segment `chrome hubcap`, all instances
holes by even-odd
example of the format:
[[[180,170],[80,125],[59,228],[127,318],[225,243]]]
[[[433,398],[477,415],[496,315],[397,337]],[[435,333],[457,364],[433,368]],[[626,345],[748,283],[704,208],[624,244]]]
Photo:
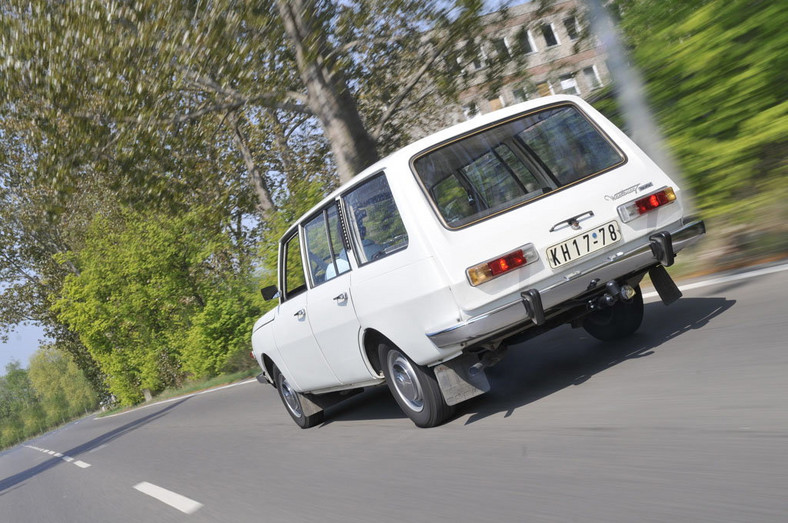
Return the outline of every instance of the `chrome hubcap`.
[[[409,360],[403,355],[395,350],[390,350],[387,357],[387,363],[390,376],[395,389],[400,397],[413,412],[421,412],[424,407],[424,400],[422,387],[416,374]]]
[[[302,417],[302,412],[301,406],[296,392],[290,386],[284,376],[280,375],[279,382],[279,387],[283,398],[288,409],[297,417]]]

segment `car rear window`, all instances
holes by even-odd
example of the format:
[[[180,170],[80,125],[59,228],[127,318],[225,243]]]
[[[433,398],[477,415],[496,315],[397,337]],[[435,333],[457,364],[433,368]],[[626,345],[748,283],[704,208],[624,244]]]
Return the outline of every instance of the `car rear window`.
[[[507,209],[520,205],[559,188],[607,170],[624,162],[624,156],[590,121],[575,105],[560,105],[523,115],[422,154],[413,161],[414,170],[438,212],[448,226],[454,229],[465,226]]]

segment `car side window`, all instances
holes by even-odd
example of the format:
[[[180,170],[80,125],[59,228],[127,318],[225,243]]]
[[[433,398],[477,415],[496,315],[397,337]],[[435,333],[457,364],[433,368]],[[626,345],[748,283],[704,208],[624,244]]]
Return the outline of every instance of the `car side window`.
[[[333,278],[350,270],[350,266],[348,262],[347,253],[342,240],[342,229],[336,202],[333,203],[305,224],[304,228],[311,281],[313,286]]]
[[[349,221],[348,228],[360,264],[364,264],[387,256],[406,248],[408,244],[408,236],[385,176],[382,173],[356,187],[343,197]]]
[[[301,248],[298,234],[294,234],[285,242],[284,249],[284,258],[285,262],[283,279],[284,285],[284,300],[291,298],[306,290],[306,282],[302,264]]]

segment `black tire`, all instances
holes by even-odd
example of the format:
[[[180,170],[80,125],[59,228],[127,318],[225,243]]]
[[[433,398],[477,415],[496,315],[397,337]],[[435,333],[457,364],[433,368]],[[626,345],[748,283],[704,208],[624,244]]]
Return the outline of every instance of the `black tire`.
[[[287,381],[283,374],[276,369],[274,371],[274,380],[281,399],[284,405],[286,410],[296,424],[303,429],[310,428],[323,422],[324,416],[324,411],[322,410],[308,416],[304,414],[304,410],[302,402],[303,395],[292,388]]]
[[[385,377],[390,391],[403,412],[409,418],[419,427],[427,428],[439,425],[447,419],[453,412],[453,407],[447,405],[440,390],[437,380],[432,369],[416,364],[400,350],[387,344],[379,344],[378,353]]]
[[[591,336],[603,341],[612,341],[624,338],[634,333],[641,325],[644,313],[643,297],[640,287],[635,287],[636,294],[628,301],[620,300],[612,306],[594,312],[584,318],[583,327]]]

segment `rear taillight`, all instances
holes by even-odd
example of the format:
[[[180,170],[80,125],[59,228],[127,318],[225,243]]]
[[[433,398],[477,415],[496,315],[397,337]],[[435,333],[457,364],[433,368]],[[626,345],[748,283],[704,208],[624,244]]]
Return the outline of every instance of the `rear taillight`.
[[[538,255],[533,245],[529,244],[519,249],[471,267],[466,270],[468,278],[472,286],[476,286],[489,280],[518,268],[532,263],[538,259]]]
[[[619,215],[624,222],[628,222],[633,220],[638,217],[651,211],[669,204],[676,200],[676,196],[672,187],[666,187],[645,196],[621,205],[617,209]]]

